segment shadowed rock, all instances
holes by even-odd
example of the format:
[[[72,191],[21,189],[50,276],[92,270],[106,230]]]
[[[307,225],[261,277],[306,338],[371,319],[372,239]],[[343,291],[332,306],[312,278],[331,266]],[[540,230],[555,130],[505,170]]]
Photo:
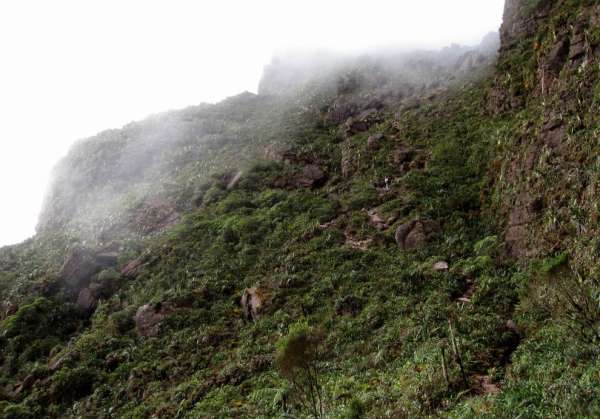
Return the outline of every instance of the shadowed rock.
[[[134,318],[138,335],[144,337],[150,337],[157,336],[160,330],[160,326],[165,317],[173,311],[168,305],[158,303],[156,304],[146,304],[138,309]]]
[[[324,172],[319,166],[312,164],[304,167],[302,174],[298,176],[296,180],[298,185],[304,187],[318,187],[323,185],[327,181],[327,176]]]
[[[402,250],[412,250],[423,246],[427,242],[440,234],[440,226],[436,221],[428,220],[416,220],[399,226],[396,231],[395,238],[398,245]]]
[[[69,287],[76,289],[86,286],[92,276],[101,270],[102,266],[98,263],[96,258],[90,250],[83,247],[74,247],[69,253],[58,275]]]
[[[268,295],[265,291],[255,287],[245,289],[241,298],[240,302],[245,314],[246,319],[255,321],[259,319],[262,311],[266,302]]]

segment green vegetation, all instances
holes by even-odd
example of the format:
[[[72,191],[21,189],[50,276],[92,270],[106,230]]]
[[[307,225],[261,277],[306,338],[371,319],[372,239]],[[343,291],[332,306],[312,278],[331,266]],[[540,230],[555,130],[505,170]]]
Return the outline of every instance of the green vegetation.
[[[0,249],[0,295],[3,303],[0,327],[0,416],[8,418],[49,417],[316,417],[339,418],[398,417],[592,417],[600,415],[598,361],[600,275],[599,254],[597,138],[600,70],[593,27],[586,23],[598,9],[594,2],[531,2],[523,2],[519,20],[536,13],[538,23],[503,47],[496,70],[481,67],[477,76],[418,93],[419,107],[387,102],[365,129],[354,134],[328,116],[332,101],[353,101],[364,107],[372,86],[361,89],[342,76],[337,92],[312,83],[290,96],[267,97],[245,94],[222,103],[161,115],[79,144],[63,164],[40,235],[20,245]],[[83,241],[104,257],[119,253],[116,266],[100,268],[80,288],[67,284],[61,269],[70,248]],[[563,56],[562,68],[542,88],[539,75],[560,35],[582,26],[590,56],[586,65]],[[119,172],[122,155],[155,158],[143,171]],[[423,231],[409,227],[414,246],[398,246],[395,231],[418,221]],[[202,126],[202,136],[184,135],[188,128]],[[250,288],[256,297],[242,307],[241,300]],[[93,309],[80,308],[93,295]],[[99,173],[106,182],[96,184]]]

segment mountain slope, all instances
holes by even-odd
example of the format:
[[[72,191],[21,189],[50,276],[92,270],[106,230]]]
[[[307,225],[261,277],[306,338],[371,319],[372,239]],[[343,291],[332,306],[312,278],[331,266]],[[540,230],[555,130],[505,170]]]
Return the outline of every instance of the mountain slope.
[[[59,166],[36,239],[0,251],[0,294],[4,302],[1,376],[3,417],[289,417],[309,414],[297,388],[287,379],[278,356],[286,337],[311,327],[320,344],[316,369],[326,417],[597,416],[598,410],[597,340],[598,336],[596,239],[597,119],[600,5],[595,1],[507,1],[501,48],[495,69],[482,51],[447,51],[435,58],[441,67],[423,80],[394,71],[428,65],[419,54],[397,67],[361,59],[344,63],[321,78],[297,79],[293,65],[273,63],[258,95],[245,94],[221,103],[161,115],[80,143]]]

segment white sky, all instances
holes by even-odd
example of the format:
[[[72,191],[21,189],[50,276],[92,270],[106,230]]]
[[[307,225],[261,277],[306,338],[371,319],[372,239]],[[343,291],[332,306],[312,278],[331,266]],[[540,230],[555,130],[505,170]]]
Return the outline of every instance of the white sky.
[[[348,50],[390,45],[436,47],[453,43],[476,44],[486,33],[500,26],[504,0],[195,0],[0,0],[0,245],[22,241],[33,234],[51,169],[74,141],[108,128],[118,127],[153,113],[205,102],[213,102],[245,90],[256,91],[262,69],[276,50],[292,47],[317,47]]]

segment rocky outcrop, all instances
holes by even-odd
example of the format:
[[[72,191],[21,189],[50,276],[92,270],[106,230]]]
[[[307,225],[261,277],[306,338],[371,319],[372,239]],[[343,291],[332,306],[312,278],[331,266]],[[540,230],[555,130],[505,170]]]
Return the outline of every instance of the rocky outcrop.
[[[296,182],[298,186],[303,187],[310,188],[323,186],[323,185],[327,180],[327,176],[323,170],[319,166],[314,164],[311,164],[304,167],[301,174],[296,178]]]
[[[268,293],[265,290],[255,287],[245,289],[240,300],[240,303],[244,312],[245,318],[249,320],[255,321],[259,319],[267,301],[268,297]]]
[[[350,117],[346,122],[344,126],[346,134],[351,135],[367,131],[370,127],[376,123],[381,121],[381,116],[376,109],[372,108],[361,112],[358,116],[354,117]]]
[[[327,114],[325,118],[326,123],[332,125],[338,125],[346,121],[357,113],[358,108],[356,104],[346,101],[342,100],[336,100],[329,108]]]
[[[78,289],[83,286],[87,285],[92,276],[101,270],[102,266],[98,261],[96,257],[92,251],[86,248],[78,246],[74,248],[69,252],[65,261],[62,266],[58,275],[64,282],[68,286],[74,289]]]
[[[134,319],[136,326],[136,330],[139,336],[144,337],[151,337],[158,336],[161,324],[163,321],[173,310],[168,304],[156,303],[158,304],[147,304],[139,308],[135,314]]]
[[[97,300],[92,294],[90,288],[84,288],[79,292],[76,303],[77,307],[84,312],[91,312],[95,309],[97,304]]]
[[[377,230],[381,231],[385,230],[389,228],[389,223],[381,217],[377,211],[377,210],[373,209],[368,211],[367,212],[370,222]]]
[[[395,239],[399,247],[403,250],[411,250],[419,248],[423,246],[428,242],[440,234],[441,230],[439,223],[432,220],[414,220],[414,221],[400,225],[396,230]]]
[[[372,135],[368,137],[367,142],[367,148],[371,150],[376,150],[380,147],[381,143],[384,139],[384,134],[380,133],[378,133]]]
[[[121,276],[127,279],[133,279],[137,277],[139,271],[143,265],[143,261],[139,258],[131,261],[126,264],[125,266],[121,271]]]

